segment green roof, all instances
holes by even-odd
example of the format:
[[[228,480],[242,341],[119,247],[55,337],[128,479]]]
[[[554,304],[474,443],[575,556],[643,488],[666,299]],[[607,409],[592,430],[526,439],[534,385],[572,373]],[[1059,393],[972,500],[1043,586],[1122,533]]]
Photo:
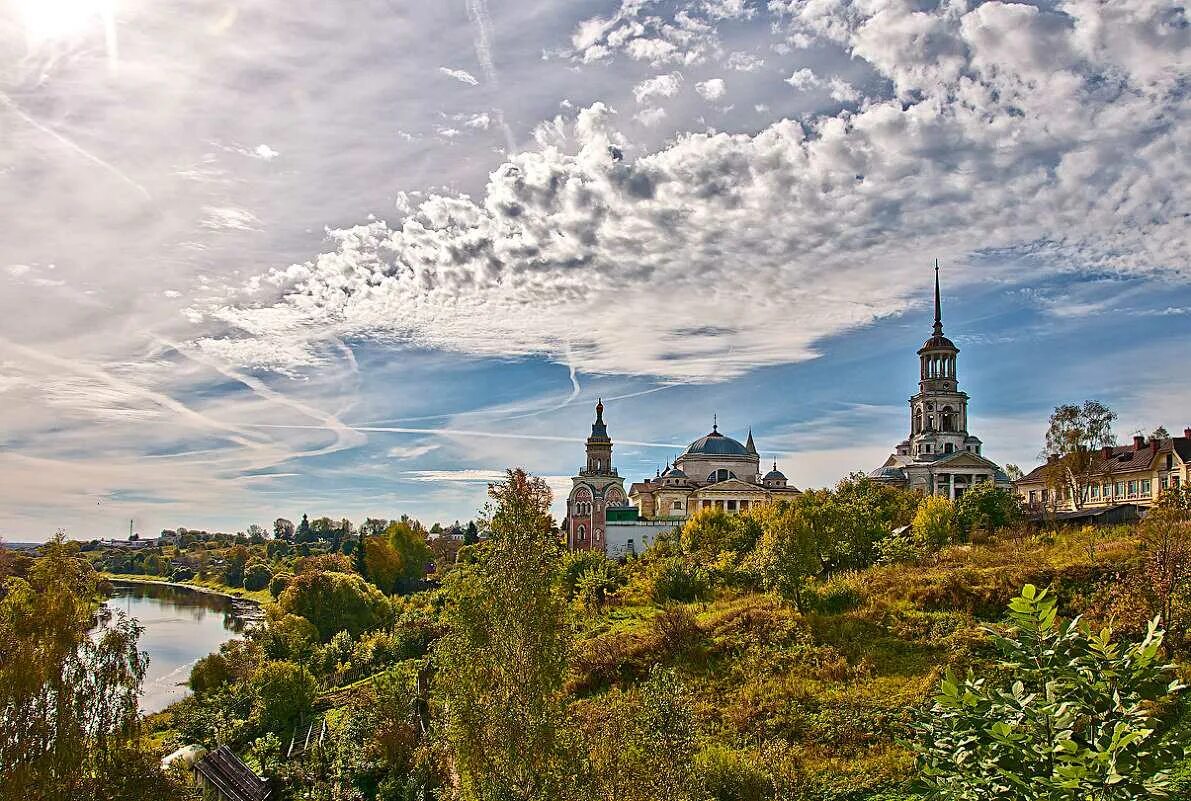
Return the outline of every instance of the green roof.
[[[633,522],[639,520],[639,513],[637,507],[615,507],[609,506],[606,510],[606,520],[609,522]]]

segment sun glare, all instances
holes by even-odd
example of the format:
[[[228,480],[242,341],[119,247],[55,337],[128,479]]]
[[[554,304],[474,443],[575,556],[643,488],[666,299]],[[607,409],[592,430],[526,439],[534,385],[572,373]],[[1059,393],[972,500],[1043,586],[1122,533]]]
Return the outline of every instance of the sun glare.
[[[22,20],[27,37],[31,45],[73,38],[84,34],[89,30],[102,29],[109,38],[114,14],[114,0],[15,0],[18,12]]]

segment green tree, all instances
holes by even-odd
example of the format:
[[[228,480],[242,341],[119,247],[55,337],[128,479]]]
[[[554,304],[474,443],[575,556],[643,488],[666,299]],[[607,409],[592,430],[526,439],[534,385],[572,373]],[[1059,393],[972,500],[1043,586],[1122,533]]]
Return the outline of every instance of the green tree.
[[[945,801],[1061,801],[1124,801],[1155,796],[1171,783],[1168,771],[1182,755],[1182,749],[1164,729],[1157,714],[1162,702],[1184,689],[1174,678],[1174,667],[1160,661],[1163,634],[1155,619],[1141,643],[1114,643],[1111,630],[1093,633],[1078,618],[1060,626],[1056,619],[1056,602],[1048,593],[1028,584],[1009,606],[1009,628],[1003,633],[992,632],[1006,679],[997,684],[970,674],[961,682],[950,671],[940,684],[932,705],[917,715],[919,775],[933,797]]]
[[[302,518],[297,527],[295,532],[294,539],[296,543],[307,543],[314,539],[312,534],[311,527],[307,514],[303,513]]]
[[[254,562],[245,567],[244,574],[243,585],[246,590],[255,591],[264,589],[269,585],[272,578],[272,573],[267,565],[261,562]]]
[[[814,528],[795,505],[781,501],[749,512],[757,515],[762,531],[761,538],[750,559],[750,565],[759,575],[763,586],[794,602],[799,612],[804,611],[802,591],[808,579],[816,575],[821,566]]]
[[[394,589],[400,592],[406,592],[425,577],[427,567],[433,559],[433,554],[426,540],[426,533],[423,527],[415,521],[403,516],[401,520],[392,522],[385,530],[385,537],[392,548],[400,557],[401,565],[401,573]]]
[[[387,598],[376,588],[354,574],[312,571],[297,574],[279,597],[278,604],[283,611],[304,617],[316,627],[322,642],[328,642],[335,633],[345,630],[356,636],[365,631],[380,627],[392,618],[392,609]]]
[[[404,563],[401,555],[390,543],[388,539],[382,536],[376,536],[365,539],[365,574],[371,583],[383,592],[391,594],[396,592],[404,575]]]
[[[989,481],[974,485],[962,495],[956,505],[956,516],[959,527],[965,532],[982,529],[990,533],[1020,521],[1022,514],[1020,498],[1012,490],[999,487]]]
[[[225,552],[225,566],[222,573],[221,579],[224,584],[230,587],[242,587],[245,567],[249,557],[249,551],[245,545],[236,545]]]
[[[479,540],[479,535],[478,528],[474,520],[469,520],[469,521],[464,532],[463,543],[465,545],[475,545]]]
[[[75,556],[76,549],[60,534],[46,547],[45,556],[32,562],[24,578],[9,575],[0,586],[0,744],[0,798],[46,801],[99,801],[103,799],[143,799],[173,797],[175,793],[151,756],[147,758],[140,736],[138,697],[148,657],[137,649],[141,627],[121,614],[91,635],[97,592],[96,577],[89,563]]]
[[[277,518],[274,522],[273,526],[274,538],[278,540],[293,540],[295,532],[295,527],[291,520],[283,518]]]
[[[1045,453],[1056,458],[1048,462],[1046,473],[1047,482],[1054,491],[1064,490],[1069,494],[1076,509],[1082,509],[1085,499],[1085,490],[1100,473],[1100,448],[1115,445],[1116,438],[1111,425],[1118,418],[1111,409],[1097,401],[1088,400],[1082,405],[1066,404],[1056,407],[1050,418],[1045,440]]]
[[[915,542],[926,552],[936,553],[953,540],[955,533],[956,511],[955,504],[947,497],[931,495],[923,498],[913,518],[912,531]]]
[[[254,695],[253,718],[260,730],[283,735],[291,732],[300,721],[308,717],[317,694],[317,686],[314,676],[304,667],[287,661],[271,661],[265,663],[253,674],[251,682]]]
[[[446,580],[454,604],[447,613],[449,632],[437,645],[434,658],[440,667],[434,687],[446,716],[446,739],[452,751],[462,798],[481,800],[554,800],[566,786],[566,744],[561,732],[565,716],[563,684],[572,636],[566,618],[566,601],[559,586],[560,545],[551,532],[551,493],[545,482],[518,469],[508,471],[506,479],[489,487],[492,502],[486,510],[490,537],[474,563],[457,567]]]

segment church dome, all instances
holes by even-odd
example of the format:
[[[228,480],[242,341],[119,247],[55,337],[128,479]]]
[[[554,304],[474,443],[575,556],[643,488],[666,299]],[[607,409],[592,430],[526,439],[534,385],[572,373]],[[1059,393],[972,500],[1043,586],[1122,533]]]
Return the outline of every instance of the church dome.
[[[690,444],[684,453],[691,455],[739,456],[748,456],[748,451],[746,446],[734,439],[721,434],[714,427],[712,432]]]
[[[668,478],[677,479],[684,479],[688,477],[686,473],[676,466],[668,466],[666,470],[662,472],[660,477],[664,479]]]
[[[763,478],[764,481],[770,481],[774,480],[785,481],[787,480],[785,475],[777,469],[775,464],[773,469],[766,474]]]

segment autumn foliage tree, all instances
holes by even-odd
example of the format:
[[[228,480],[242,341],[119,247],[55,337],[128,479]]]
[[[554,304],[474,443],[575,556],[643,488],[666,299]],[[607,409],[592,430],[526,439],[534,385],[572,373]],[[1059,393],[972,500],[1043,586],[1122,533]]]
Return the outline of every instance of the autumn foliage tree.
[[[1067,404],[1056,407],[1050,418],[1045,440],[1045,455],[1056,457],[1047,464],[1046,479],[1053,491],[1065,490],[1069,494],[1076,509],[1082,509],[1085,499],[1085,491],[1097,474],[1100,461],[1100,451],[1103,447],[1115,445],[1116,439],[1111,426],[1118,416],[1111,409],[1096,400],[1086,400],[1083,405]]]
[[[562,734],[565,715],[563,684],[572,636],[566,618],[567,602],[560,585],[561,547],[552,531],[550,490],[544,481],[514,469],[488,489],[492,502],[485,512],[490,539],[481,546],[476,561],[452,571],[446,582],[453,603],[448,612],[449,634],[439,642],[434,659],[440,667],[434,690],[446,717],[446,735],[458,776],[461,796],[465,801],[555,800],[566,787],[566,742]]]

